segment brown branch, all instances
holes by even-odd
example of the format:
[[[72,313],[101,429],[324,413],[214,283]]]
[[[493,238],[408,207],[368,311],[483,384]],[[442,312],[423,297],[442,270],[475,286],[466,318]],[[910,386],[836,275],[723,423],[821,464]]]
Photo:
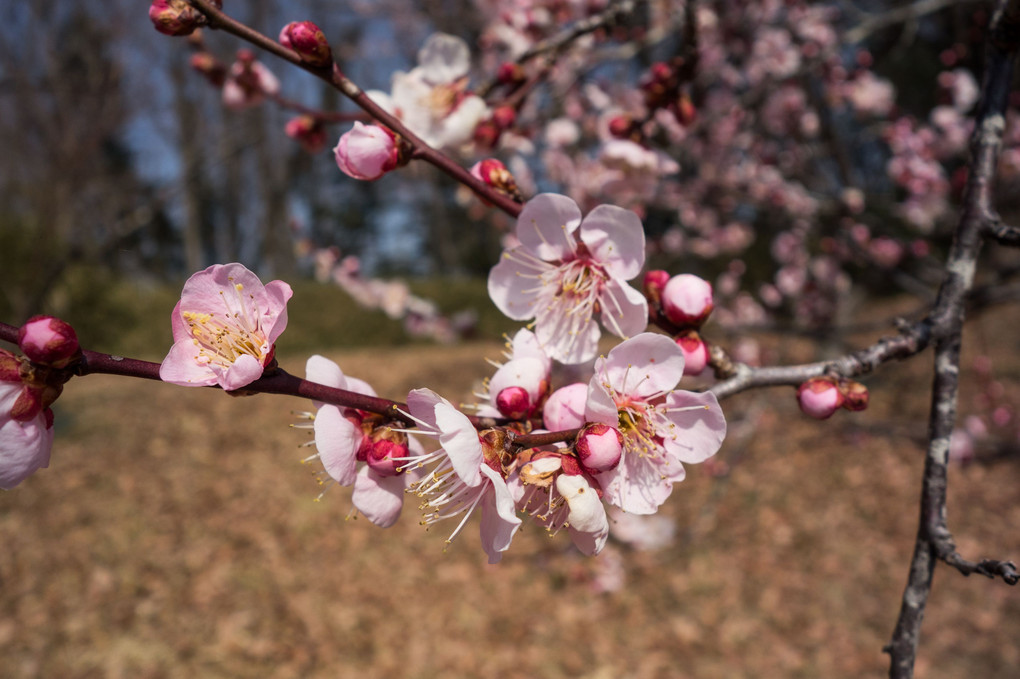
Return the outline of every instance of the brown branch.
[[[633,0],[611,0],[606,9],[599,13],[578,21],[560,32],[536,43],[516,58],[513,63],[522,65],[535,58],[551,52],[558,53],[565,49],[573,42],[579,38],[603,28],[611,26],[627,15],[633,12],[637,3]],[[491,80],[476,88],[475,93],[484,98],[499,84],[497,80]]]
[[[971,169],[960,218],[947,260],[946,274],[930,318],[935,329],[935,370],[927,447],[922,487],[918,533],[898,620],[890,642],[885,649],[890,655],[890,678],[905,679],[912,677],[923,618],[930,591],[936,560],[940,559],[964,573],[978,572],[991,577],[1000,577],[1008,584],[1017,584],[1016,570],[1011,562],[988,560],[975,563],[963,559],[957,552],[946,518],[947,464],[950,438],[955,422],[959,380],[960,353],[966,297],[972,286],[983,237],[990,216],[994,215],[991,191],[1005,127],[1005,115],[1020,31],[1020,0],[1010,0],[1000,4],[992,22],[987,50],[987,66],[971,144]]]

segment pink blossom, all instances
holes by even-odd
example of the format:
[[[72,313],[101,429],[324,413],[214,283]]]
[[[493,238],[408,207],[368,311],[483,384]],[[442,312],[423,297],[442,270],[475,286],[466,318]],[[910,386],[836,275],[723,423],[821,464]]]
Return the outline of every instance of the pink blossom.
[[[398,166],[399,151],[394,134],[387,129],[374,125],[366,125],[356,121],[353,128],[341,136],[338,144],[334,149],[335,158],[338,166],[344,173],[356,179],[369,181],[377,179]]]
[[[578,472],[576,460],[572,457],[554,453],[543,453],[541,456],[522,464],[512,472],[507,482],[519,511],[528,514],[544,525],[552,536],[566,526],[576,547],[586,555],[596,555],[602,550],[608,537],[609,528],[607,517],[598,492],[589,482],[589,478]]]
[[[637,514],[653,514],[671,493],[672,485],[685,477],[684,463],[698,463],[716,454],[725,436],[726,423],[715,396],[709,392],[673,391],[685,371],[681,349],[669,337],[650,333],[643,333],[616,346],[608,355],[595,361],[595,374],[590,381],[585,418],[591,422],[600,422],[618,429],[622,435],[624,452],[619,466],[599,475],[608,503]]]
[[[283,281],[274,281],[264,286],[256,275],[239,263],[214,265],[191,276],[185,284],[182,295],[171,316],[174,345],[160,367],[160,378],[164,381],[184,386],[208,386],[217,384],[226,390],[238,389],[261,377],[264,369],[273,359],[276,341],[287,325],[286,303],[292,295],[291,287]]]
[[[574,200],[556,194],[540,194],[526,204],[518,218],[516,232],[521,245],[504,252],[500,262],[489,272],[488,287],[490,296],[501,311],[514,320],[535,319],[535,335],[552,358],[567,364],[579,363],[595,357],[600,332],[594,316],[600,312],[602,323],[617,336],[626,337],[642,331],[647,325],[647,303],[643,295],[625,282],[637,276],[644,263],[644,234],[640,220],[634,213],[614,206],[600,205],[583,218]]]
[[[355,508],[375,524],[385,528],[394,524],[401,513],[406,487],[416,480],[416,475],[405,470],[408,460],[424,452],[417,440],[383,426],[375,427],[376,422],[357,410],[317,402],[318,411],[313,418],[314,442],[326,473],[340,486],[354,486],[352,500]],[[371,396],[376,392],[364,381],[344,375],[337,363],[318,355],[309,358],[306,365],[307,380],[328,386]],[[367,463],[358,471],[358,460]]]
[[[488,108],[481,98],[466,91],[467,75],[470,69],[470,50],[464,41],[452,35],[438,33],[431,35],[418,54],[419,65],[408,73],[398,72],[393,75],[391,95],[376,91],[367,93],[373,100],[389,112],[395,115],[413,132],[429,145],[438,148],[457,148],[471,141],[478,123],[488,115]]]
[[[428,453],[415,460],[419,465],[433,465],[431,471],[410,488],[421,498],[421,506],[426,513],[422,522],[427,525],[462,514],[462,518],[446,542],[453,540],[477,508],[481,510],[481,541],[491,563],[498,563],[522,521],[515,514],[514,501],[507,486],[499,451],[482,439],[467,417],[445,399],[429,389],[416,389],[409,393],[407,402],[410,414],[418,424],[420,433],[437,439],[442,447],[433,453]]]
[[[280,82],[270,70],[255,59],[254,54],[249,50],[243,49],[238,51],[237,59],[231,67],[224,82],[222,95],[224,105],[232,109],[237,110],[257,105],[263,101],[267,95],[271,96],[277,94],[280,88]]]
[[[552,362],[540,345],[535,335],[530,331],[523,329],[517,332],[509,344],[510,351],[507,362],[500,366],[497,371],[488,381],[488,393],[489,401],[502,416],[514,419],[526,419],[534,416],[543,405],[549,393]],[[479,415],[497,415],[483,408],[479,410]]]
[[[618,430],[605,424],[593,423],[584,427],[577,437],[575,445],[577,456],[582,466],[591,473],[595,474],[613,469],[619,464],[623,450],[623,438]]]
[[[289,137],[298,141],[307,152],[315,154],[321,151],[325,146],[327,140],[325,127],[319,119],[305,114],[291,119],[285,124],[285,134]]]
[[[24,385],[19,381],[0,381],[0,488],[7,490],[11,489],[40,468],[48,467],[53,440],[52,413],[49,409],[40,409],[28,419],[17,419],[11,415],[24,391]],[[2,352],[7,357],[14,357],[6,352]]]

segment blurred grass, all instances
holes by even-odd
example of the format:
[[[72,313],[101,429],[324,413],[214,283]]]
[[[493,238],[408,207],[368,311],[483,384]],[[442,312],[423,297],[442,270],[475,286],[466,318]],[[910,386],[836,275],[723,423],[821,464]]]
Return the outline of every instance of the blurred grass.
[[[74,325],[83,347],[108,353],[160,361],[172,343],[169,318],[183,285],[157,285],[150,282],[119,277],[103,270],[79,268],[69,272],[66,282],[55,292],[46,308],[38,311],[59,316]],[[288,329],[278,342],[278,354],[307,353],[331,349],[367,347],[393,347],[431,343],[430,339],[416,338],[406,332],[401,321],[390,319],[383,311],[363,308],[338,286],[306,280],[290,281],[295,294],[288,306]],[[462,278],[437,278],[408,281],[413,294],[434,302],[445,316],[470,309],[477,314],[477,324],[471,339],[496,340],[517,326],[498,311],[487,296],[485,280]],[[17,323],[17,319],[2,317],[5,322]]]

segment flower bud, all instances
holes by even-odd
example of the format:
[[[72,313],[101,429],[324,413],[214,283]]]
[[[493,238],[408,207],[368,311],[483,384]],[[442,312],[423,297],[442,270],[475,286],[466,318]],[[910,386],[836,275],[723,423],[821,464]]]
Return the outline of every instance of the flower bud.
[[[664,270],[651,270],[646,273],[643,279],[643,291],[651,306],[659,307],[662,291],[670,279],[669,273]]]
[[[671,278],[662,290],[661,299],[663,313],[673,323],[682,327],[699,327],[707,319],[714,307],[711,284],[696,276],[689,274],[681,274]]]
[[[861,411],[867,408],[869,401],[869,393],[866,386],[858,382],[851,380],[847,380],[842,386],[842,392],[844,396],[844,400],[842,407],[851,411]]]
[[[342,136],[334,150],[335,157],[339,168],[346,174],[356,179],[370,181],[375,180],[397,167],[399,158],[399,152],[395,134],[387,129],[376,125],[366,125],[356,121],[353,128]]]
[[[496,77],[499,83],[516,87],[523,83],[526,77],[522,66],[514,62],[504,62],[498,67]]]
[[[558,431],[579,428],[584,424],[584,414],[587,397],[588,385],[584,383],[579,382],[558,389],[550,395],[543,408],[543,421],[545,428],[551,431]]]
[[[513,176],[503,163],[497,159],[487,158],[475,164],[470,170],[471,174],[483,182],[517,201],[522,201],[522,195]]]
[[[496,398],[496,407],[503,416],[515,420],[519,420],[527,418],[532,409],[532,405],[527,390],[519,386],[511,386],[500,391]]]
[[[210,83],[216,87],[222,87],[226,79],[227,73],[227,69],[225,65],[218,60],[215,56],[208,52],[203,51],[191,55],[189,59],[189,63],[192,68],[202,74]]]
[[[701,374],[707,366],[710,357],[707,346],[696,331],[691,330],[677,337],[675,341],[682,351],[685,361],[683,374],[693,376]]]
[[[599,423],[586,425],[576,439],[575,450],[582,466],[590,472],[595,473],[612,470],[619,464],[622,454],[622,436],[618,430],[607,425]]]
[[[21,382],[21,373],[22,359],[10,352],[0,349],[0,382]]]
[[[34,316],[21,327],[18,334],[18,343],[21,350],[31,361],[61,368],[65,367],[81,353],[75,330],[67,322],[50,316]]]
[[[480,121],[476,126],[473,133],[473,140],[480,147],[484,149],[491,149],[496,146],[502,133],[502,129],[491,118],[489,119]]]
[[[797,393],[798,402],[802,411],[806,414],[817,419],[827,419],[843,405],[844,397],[833,379],[828,377],[814,377],[801,384]]]
[[[184,36],[190,34],[205,22],[205,16],[185,0],[152,0],[149,11],[149,17],[158,32],[172,36]],[[221,2],[216,1],[217,8],[221,6]]]
[[[366,456],[366,462],[369,468],[381,476],[394,476],[400,473],[406,461],[399,459],[409,457],[408,445],[387,439],[381,439],[372,443]]]
[[[310,153],[317,153],[323,149],[327,141],[326,130],[320,120],[312,116],[302,115],[291,119],[285,124],[285,132],[287,136],[299,142],[304,150]]]
[[[279,41],[282,45],[296,52],[302,62],[314,67],[325,67],[331,65],[333,61],[330,45],[321,29],[315,23],[308,21],[288,23],[280,32]]]
[[[513,107],[509,106],[500,106],[495,109],[492,114],[492,121],[500,130],[504,130],[513,126],[516,121],[517,114]]]
[[[630,116],[624,115],[618,115],[609,120],[608,127],[609,132],[614,138],[624,139],[628,139],[635,130],[635,125],[634,121]]]

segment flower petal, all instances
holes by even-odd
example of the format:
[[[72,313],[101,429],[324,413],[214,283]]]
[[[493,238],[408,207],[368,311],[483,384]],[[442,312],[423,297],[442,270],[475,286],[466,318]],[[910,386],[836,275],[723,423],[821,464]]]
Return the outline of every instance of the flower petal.
[[[641,333],[613,348],[605,360],[601,359],[596,363],[596,374],[607,380],[618,394],[641,398],[650,398],[672,390],[683,376],[684,360],[682,351],[671,338],[664,335],[649,333]]]
[[[480,533],[482,545],[489,557],[489,564],[497,563],[501,560],[502,552],[508,549],[515,533],[521,524],[521,519],[516,516],[513,498],[503,478],[496,472],[487,466],[482,466],[481,471],[490,481],[491,485],[481,503],[481,514]]]
[[[260,378],[264,371],[263,365],[253,356],[246,354],[241,354],[218,379],[222,388],[227,391],[235,390],[243,387]]]
[[[354,483],[356,478],[356,454],[363,437],[362,431],[340,413],[339,407],[327,405],[319,409],[314,421],[314,429],[315,441],[319,456],[327,473],[340,485],[348,486]]]
[[[48,467],[53,439],[53,428],[46,428],[44,416],[40,415],[27,422],[19,422],[6,417],[0,426],[0,489],[8,490],[13,488],[38,469]]]
[[[313,355],[306,361],[306,380],[338,389],[347,389],[347,379],[340,368],[335,362],[320,355]]]
[[[363,466],[357,475],[352,496],[353,505],[373,523],[384,528],[392,526],[400,516],[405,494],[405,480],[403,475],[381,476],[372,471],[368,466]]]
[[[627,280],[634,278],[643,269],[645,258],[645,238],[643,226],[640,219],[634,212],[612,205],[599,205],[585,216],[580,226],[579,237],[592,255],[612,277]]]
[[[727,432],[727,423],[715,395],[710,392],[699,393],[687,391],[674,391],[667,398],[665,404],[668,418],[677,426],[664,440],[664,446],[670,454],[685,463],[699,463],[714,455],[720,448]]]
[[[467,43],[458,37],[444,33],[435,33],[428,38],[418,53],[418,63],[424,77],[432,84],[449,84],[466,75],[470,68],[470,51]]]
[[[558,194],[544,193],[536,196],[525,204],[517,220],[516,233],[522,245],[543,260],[552,262],[572,258],[576,250],[576,243],[573,235],[581,223],[582,215],[580,209],[572,199]]]
[[[435,406],[435,415],[437,427],[440,431],[439,441],[448,455],[455,472],[468,486],[475,487],[483,482],[478,469],[489,469],[483,462],[482,448],[477,432],[467,417],[448,402],[444,401]]]
[[[628,452],[623,457],[621,462],[615,469],[601,473],[598,478],[603,487],[605,500],[627,512],[638,514],[653,514],[672,492],[672,482],[662,478],[660,467],[649,459]]]
[[[616,335],[625,339],[636,335],[645,331],[648,326],[648,314],[647,301],[643,293],[616,279],[610,279],[606,284],[600,297],[602,309],[601,321],[604,326]]]
[[[536,274],[541,270],[527,265],[519,259],[525,253],[521,247],[503,253],[497,265],[490,270],[487,284],[489,296],[500,311],[511,319],[523,321],[535,317],[536,289],[539,285]]]
[[[160,379],[165,382],[185,386],[209,386],[217,384],[220,378],[208,365],[201,365],[196,362],[196,348],[192,339],[184,338],[174,344],[160,366]]]

